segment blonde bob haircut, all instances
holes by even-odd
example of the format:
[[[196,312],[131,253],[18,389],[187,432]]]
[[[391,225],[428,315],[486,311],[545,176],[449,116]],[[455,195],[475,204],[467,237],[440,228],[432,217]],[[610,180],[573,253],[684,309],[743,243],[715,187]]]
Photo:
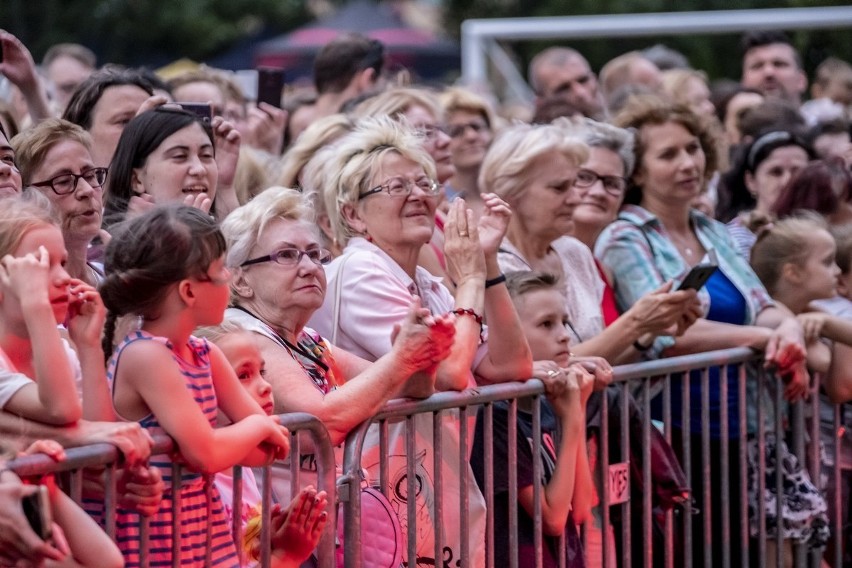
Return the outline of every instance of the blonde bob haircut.
[[[297,190],[277,186],[273,186],[263,191],[250,201],[232,211],[220,225],[227,244],[226,264],[229,268],[238,269],[242,263],[249,259],[249,254],[270,222],[280,219],[304,224],[306,231],[315,231],[313,211],[309,199]]]
[[[555,151],[564,156],[577,168],[588,159],[588,146],[579,138],[567,135],[565,127],[552,124],[540,125],[518,124],[504,129],[497,137],[490,147],[482,163],[478,183],[482,191],[493,192],[510,203],[520,197],[535,172],[535,163],[537,159]]]
[[[347,222],[343,213],[345,207],[357,207],[360,194],[370,189],[369,185],[380,168],[386,156],[395,153],[418,164],[431,179],[436,179],[436,167],[432,159],[422,146],[422,139],[405,121],[397,122],[386,116],[364,117],[359,121],[352,132],[334,144],[333,161],[326,165],[324,198],[335,239],[344,247],[350,238],[358,234]]]
[[[467,112],[480,115],[485,121],[487,126],[493,130],[495,127],[495,115],[490,105],[484,98],[465,88],[459,87],[450,87],[440,94],[440,101],[443,107],[444,115],[448,115],[455,112]]]
[[[345,134],[351,131],[354,125],[353,120],[346,115],[337,113],[316,120],[303,131],[283,156],[276,185],[287,187],[297,187],[301,185],[299,179],[306,165],[320,149],[338,139]],[[302,189],[320,190],[321,188],[307,186]]]
[[[813,211],[801,211],[771,225],[760,234],[751,250],[750,261],[752,268],[770,294],[774,295],[783,274],[784,266],[788,264],[802,266],[812,254],[809,236],[821,230],[828,232],[829,226],[823,217]]]
[[[386,115],[397,121],[412,107],[419,106],[424,108],[432,114],[436,121],[441,122],[443,117],[443,111],[438,99],[434,93],[426,89],[410,87],[400,87],[389,89],[361,103],[353,110],[353,117],[360,118]]]

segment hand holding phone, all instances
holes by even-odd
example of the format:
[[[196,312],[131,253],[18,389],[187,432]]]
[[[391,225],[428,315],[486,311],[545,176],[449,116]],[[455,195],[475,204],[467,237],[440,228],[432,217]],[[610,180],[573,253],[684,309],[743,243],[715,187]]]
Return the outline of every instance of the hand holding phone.
[[[715,250],[711,249],[708,253],[709,260],[705,263],[701,263],[692,267],[690,271],[679,285],[677,290],[685,290],[689,289],[700,290],[706,283],[718,267],[718,259]]]
[[[49,541],[52,537],[52,528],[53,522],[49,497],[48,487],[45,485],[38,485],[36,491],[30,495],[23,497],[21,501],[22,507],[30,526],[36,534],[44,541]]]

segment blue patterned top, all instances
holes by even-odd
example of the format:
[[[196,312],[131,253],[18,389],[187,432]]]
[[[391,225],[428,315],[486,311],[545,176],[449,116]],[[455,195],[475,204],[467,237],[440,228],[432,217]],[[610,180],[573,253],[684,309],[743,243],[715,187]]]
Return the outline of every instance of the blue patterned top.
[[[619,310],[623,312],[629,308],[644,295],[656,289],[669,280],[681,281],[690,269],[671,240],[666,229],[657,217],[643,207],[628,204],[622,209],[617,220],[608,226],[601,234],[595,246],[595,254],[611,272]],[[768,293],[746,260],[740,255],[725,226],[695,210],[690,210],[690,221],[699,241],[706,250],[715,250],[718,258],[719,269],[744,297],[746,301],[745,325],[753,325],[758,314],[765,308],[775,305]],[[659,357],[662,351],[674,344],[674,338],[669,336],[659,336],[647,354],[652,357]],[[698,294],[704,306],[709,306],[710,297],[706,289],[701,289]]]

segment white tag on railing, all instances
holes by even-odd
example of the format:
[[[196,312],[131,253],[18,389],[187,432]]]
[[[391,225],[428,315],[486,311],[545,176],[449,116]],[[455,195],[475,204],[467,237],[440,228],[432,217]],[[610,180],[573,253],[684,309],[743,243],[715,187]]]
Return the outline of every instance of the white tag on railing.
[[[624,503],[629,500],[629,462],[609,464],[609,505],[615,505]]]

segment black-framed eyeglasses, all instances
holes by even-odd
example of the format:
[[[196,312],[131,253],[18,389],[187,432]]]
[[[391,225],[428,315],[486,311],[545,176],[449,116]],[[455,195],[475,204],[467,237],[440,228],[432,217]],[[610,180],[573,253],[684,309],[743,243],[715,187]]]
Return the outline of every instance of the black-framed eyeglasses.
[[[247,260],[239,266],[243,267],[266,262],[273,262],[286,267],[293,267],[299,264],[303,256],[305,256],[316,265],[326,265],[332,261],[333,257],[332,253],[328,250],[323,248],[315,248],[306,250],[302,250],[295,248],[282,248],[268,255]]]
[[[469,127],[474,133],[478,134],[489,129],[488,125],[484,122],[480,121],[472,121],[467,123],[455,124],[449,124],[445,126],[445,131],[449,137],[454,139],[463,135]]]
[[[49,187],[58,195],[65,195],[74,193],[77,189],[78,183],[81,178],[85,180],[91,187],[97,189],[102,187],[106,179],[108,172],[108,168],[99,167],[89,169],[84,171],[80,174],[67,173],[56,176],[48,180],[29,184],[35,187]]]
[[[425,176],[413,181],[400,177],[388,179],[384,184],[377,186],[359,194],[358,199],[360,200],[371,195],[385,191],[391,197],[407,196],[412,192],[414,187],[418,189],[428,197],[433,197],[439,194],[440,187],[435,181]]]
[[[627,180],[620,176],[600,175],[590,170],[584,169],[580,169],[575,177],[574,186],[580,188],[588,188],[592,186],[600,179],[604,188],[608,193],[614,196],[621,196],[627,188]]]

